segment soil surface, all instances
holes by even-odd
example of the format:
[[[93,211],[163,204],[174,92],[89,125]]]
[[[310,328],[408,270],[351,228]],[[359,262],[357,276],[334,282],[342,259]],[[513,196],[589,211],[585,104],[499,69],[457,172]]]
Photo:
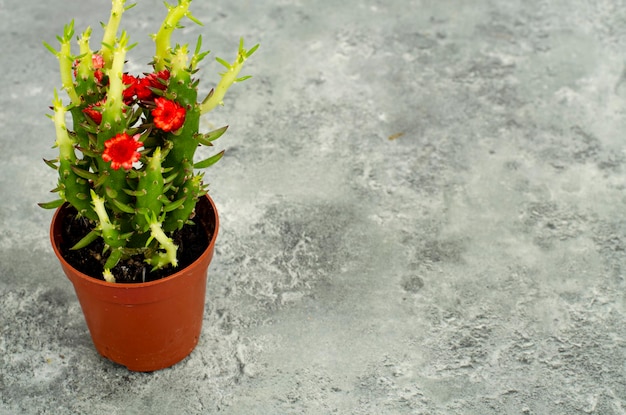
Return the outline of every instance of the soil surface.
[[[205,228],[195,217],[192,224],[185,225],[182,229],[173,233],[172,238],[178,247],[178,255],[179,265],[176,269],[170,266],[165,268],[152,271],[152,266],[146,263],[143,255],[136,255],[120,261],[112,270],[117,283],[137,283],[153,281],[164,278],[193,263],[203,252],[207,248],[211,235],[207,235]],[[78,250],[71,250],[72,247],[93,229],[93,224],[88,220],[82,217],[78,217],[76,211],[72,210],[63,220],[61,252],[66,261],[74,267],[84,273],[98,279],[103,279],[102,274],[109,253],[103,253],[105,245],[103,239],[99,238],[86,247]]]

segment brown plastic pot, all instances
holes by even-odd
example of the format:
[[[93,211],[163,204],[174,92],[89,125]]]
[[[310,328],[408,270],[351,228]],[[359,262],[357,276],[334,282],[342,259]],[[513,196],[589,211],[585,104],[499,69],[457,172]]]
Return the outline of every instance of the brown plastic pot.
[[[200,335],[204,311],[207,270],[212,258],[219,225],[218,215],[213,201],[207,196],[200,199],[196,207],[196,213],[207,230],[213,232],[207,248],[197,260],[185,268],[163,279],[144,283],[128,284],[116,284],[97,279],[78,271],[65,261],[60,252],[62,219],[68,212],[68,205],[64,205],[56,211],[52,220],[50,237],[54,251],[65,273],[73,285],[80,304],[95,347],[101,355],[134,371],[147,372],[162,369],[173,365],[188,356],[196,346]]]

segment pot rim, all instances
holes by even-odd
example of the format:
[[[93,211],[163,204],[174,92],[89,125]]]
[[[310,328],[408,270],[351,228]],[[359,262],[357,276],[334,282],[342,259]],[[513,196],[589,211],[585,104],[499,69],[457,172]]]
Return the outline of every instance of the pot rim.
[[[72,269],[77,277],[90,284],[94,284],[113,289],[132,290],[143,289],[163,284],[186,275],[186,270],[194,266],[198,263],[206,260],[208,256],[212,257],[213,252],[219,228],[219,216],[214,202],[207,193],[204,197],[208,201],[213,213],[215,226],[210,240],[207,247],[197,259],[185,267],[166,277],[153,281],[137,283],[113,283],[105,281],[83,273],[75,268],[65,260],[58,248],[54,230],[55,224],[62,209],[68,205],[67,202],[56,210],[51,221],[49,236],[53,250],[63,267]]]

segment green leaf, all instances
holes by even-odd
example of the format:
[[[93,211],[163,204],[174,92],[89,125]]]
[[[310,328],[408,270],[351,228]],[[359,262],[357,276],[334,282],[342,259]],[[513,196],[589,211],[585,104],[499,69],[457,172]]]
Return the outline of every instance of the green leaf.
[[[50,52],[56,56],[58,56],[58,51],[55,49],[50,45],[46,42],[43,42],[43,44]]]
[[[168,184],[172,183],[174,179],[178,176],[179,172],[176,172],[166,177],[164,177],[164,184]]]
[[[73,246],[69,249],[74,250],[76,250],[81,249],[87,246],[93,242],[99,237],[100,237],[100,233],[95,230],[93,230],[90,232],[78,242]]]
[[[196,47],[193,56],[193,61],[196,65],[206,57],[210,52],[210,51],[201,52],[202,44],[202,36],[200,35],[196,44]]]
[[[105,192],[109,199],[111,199],[115,200],[116,199],[118,194],[116,190],[110,187],[106,187],[105,190]]]
[[[221,152],[214,155],[206,159],[194,164],[194,168],[199,169],[206,168],[214,164],[218,161],[223,157],[225,151],[223,149]]]
[[[203,23],[200,21],[195,17],[188,11],[185,16],[193,22],[199,25],[199,26],[203,26]]]
[[[93,158],[95,158],[101,155],[101,153],[96,151],[91,150],[83,147],[79,147],[78,150],[83,153],[83,155]]]
[[[148,208],[138,208],[136,212],[137,215],[147,216],[150,212]]]
[[[123,189],[124,193],[128,194],[129,196],[133,196],[135,197],[140,196],[144,196],[147,194],[147,190],[145,189],[138,189],[136,190],[126,189],[127,188]]]
[[[210,132],[206,134],[196,136],[196,138],[200,144],[202,144],[208,146],[212,146],[212,141],[214,141],[220,137],[225,133],[228,128],[228,125],[215,130]]]
[[[213,95],[216,89],[212,88],[202,102],[202,105],[206,104]]]
[[[119,262],[122,257],[122,250],[120,249],[114,249],[116,250],[112,250],[104,266],[105,269],[108,270],[112,269]]]
[[[257,44],[251,48],[246,54],[246,58],[250,57],[255,51],[259,48],[260,44]]]
[[[87,180],[91,180],[96,181],[99,177],[97,174],[87,171],[76,166],[72,165],[71,168],[77,176]]]
[[[42,203],[38,203],[39,206],[45,209],[55,209],[61,206],[62,206],[65,201],[61,199],[59,199],[54,201]]]
[[[58,166],[54,163],[57,163],[58,161],[58,159],[52,160],[43,159],[46,164],[47,165],[53,169],[56,170],[58,170]]]
[[[231,64],[224,60],[224,59],[217,57],[216,56],[216,61],[223,65],[224,66],[228,69],[231,69]]]
[[[96,188],[96,189],[102,186],[108,180],[108,176],[106,175],[101,175],[94,183],[94,188]]]
[[[134,232],[130,232],[123,234],[119,235],[119,239],[127,241],[129,241],[132,236]]]
[[[135,209],[128,205],[121,202],[116,199],[112,199],[113,204],[119,209],[123,212],[131,214],[135,214]]]
[[[194,54],[194,55],[198,55],[200,53],[202,45],[202,35],[199,35],[198,38],[195,49]]]
[[[169,192],[174,186],[173,187],[173,182],[168,182],[164,181],[165,187],[164,185],[163,192],[164,194]]]
[[[170,212],[177,209],[181,206],[182,206],[185,201],[187,197],[184,197],[180,199],[168,204],[164,205],[164,208],[163,208],[165,212]]]

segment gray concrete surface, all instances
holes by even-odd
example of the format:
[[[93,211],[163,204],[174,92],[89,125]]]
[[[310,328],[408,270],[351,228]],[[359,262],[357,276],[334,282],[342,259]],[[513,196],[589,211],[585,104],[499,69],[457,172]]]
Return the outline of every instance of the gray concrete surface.
[[[132,373],[96,355],[72,288],[52,254],[47,237],[51,213],[37,208],[36,202],[47,200],[55,175],[40,159],[54,156],[52,123],[45,117],[58,77],[56,61],[42,46],[42,40],[52,41],[72,15],[78,27],[95,26],[108,17],[108,2],[92,0],[4,0],[0,1],[2,66],[0,81],[0,195],[0,414],[598,414],[626,414],[625,205],[626,3],[615,0],[476,0],[367,0],[195,1],[192,8],[205,27],[189,25],[180,41],[202,34],[213,55],[230,59],[240,36],[263,45],[244,72],[255,77],[231,90],[224,107],[206,117],[204,127],[232,125],[219,145],[228,155],[206,174],[223,223],[211,269],[203,333],[194,354],[173,368],[149,374]],[[150,61],[152,45],[146,34],[156,31],[163,9],[161,1],[144,0],[125,17],[124,25],[139,45],[131,55],[131,69]],[[207,92],[221,67],[208,60],[201,74]]]

